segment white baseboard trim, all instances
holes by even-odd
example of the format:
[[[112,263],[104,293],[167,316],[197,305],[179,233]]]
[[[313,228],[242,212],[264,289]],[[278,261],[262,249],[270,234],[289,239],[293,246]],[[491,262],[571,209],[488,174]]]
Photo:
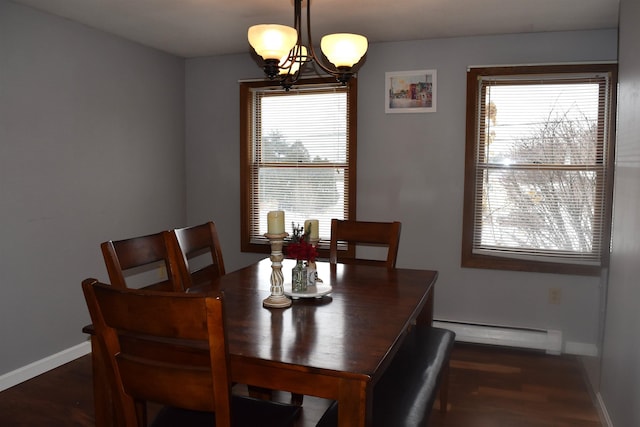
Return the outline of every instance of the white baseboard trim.
[[[604,425],[604,427],[614,427],[603,400],[601,394],[597,391],[596,396],[597,404],[601,419]]]
[[[564,353],[581,356],[597,357],[599,353],[598,348],[595,344],[576,342],[566,341],[565,346]]]
[[[434,326],[453,330],[456,334],[456,341],[511,346],[545,350],[550,353],[559,353],[562,345],[562,335],[560,331],[536,331],[511,328],[499,328],[494,326],[467,324],[448,321],[433,321]],[[91,344],[87,341],[0,376],[0,392],[85,355],[91,353]],[[598,356],[598,347],[592,344],[575,342],[566,342],[565,347],[565,353],[583,356]],[[608,426],[612,427],[599,393],[598,400],[608,421]]]
[[[0,392],[28,380],[71,361],[90,353],[91,351],[91,343],[87,341],[32,363],[0,376]]]
[[[542,330],[511,327],[492,325],[467,323],[441,319],[432,321],[434,326],[451,330],[456,333],[456,341],[507,346],[543,350],[550,354],[560,354],[562,350],[562,332],[557,330]]]

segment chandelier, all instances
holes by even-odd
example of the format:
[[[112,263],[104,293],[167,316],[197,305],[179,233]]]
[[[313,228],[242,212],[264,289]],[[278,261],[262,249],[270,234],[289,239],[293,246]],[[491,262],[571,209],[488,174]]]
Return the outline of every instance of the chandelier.
[[[311,35],[310,12],[310,0],[306,0],[307,12],[307,47],[302,42],[302,22],[301,13],[303,0],[294,0],[294,27],[276,24],[266,24],[254,25],[248,29],[248,41],[257,54],[263,58],[263,68],[268,78],[274,80],[278,79],[282,87],[287,89],[298,80],[305,64],[314,62],[325,72],[333,76],[342,84],[346,84],[354,74],[354,66],[360,61],[367,51],[368,45],[367,38],[361,35],[345,33],[332,34],[322,37],[320,45],[323,54],[331,64],[325,65],[315,52]]]

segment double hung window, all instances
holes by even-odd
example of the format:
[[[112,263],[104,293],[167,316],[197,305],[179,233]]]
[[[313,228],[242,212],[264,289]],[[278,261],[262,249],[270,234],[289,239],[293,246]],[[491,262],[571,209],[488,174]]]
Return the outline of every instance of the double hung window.
[[[241,167],[242,251],[265,252],[269,250],[264,235],[267,230],[267,212],[275,210],[285,210],[286,230],[291,234],[291,223],[303,225],[306,219],[318,219],[321,248],[330,238],[330,219],[350,219],[355,207],[355,171],[356,127],[355,122],[356,80],[342,86],[333,79],[315,79],[302,82],[287,91],[268,82],[241,82]]]
[[[474,68],[468,70],[467,91],[467,128],[462,267],[474,267],[579,274],[599,274],[599,269],[606,264],[609,246],[612,194],[613,151],[615,112],[616,66],[609,64],[584,65]]]

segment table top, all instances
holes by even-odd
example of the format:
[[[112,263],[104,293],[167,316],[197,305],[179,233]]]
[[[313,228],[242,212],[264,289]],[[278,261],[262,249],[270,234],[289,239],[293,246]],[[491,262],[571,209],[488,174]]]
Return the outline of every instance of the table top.
[[[421,313],[426,305],[438,272],[427,270],[395,269],[391,270],[381,267],[357,265],[317,263],[318,277],[333,288],[332,293],[319,299],[295,299],[291,307],[283,309],[262,307],[262,302],[270,293],[271,260],[266,259],[257,263],[223,276],[212,284],[191,291],[204,292],[211,289],[224,291],[229,351],[231,359],[261,360],[280,369],[304,369],[339,375],[348,374],[368,381],[384,370],[396,351],[398,343],[409,326]],[[290,281],[294,261],[286,260],[282,263],[285,282]]]

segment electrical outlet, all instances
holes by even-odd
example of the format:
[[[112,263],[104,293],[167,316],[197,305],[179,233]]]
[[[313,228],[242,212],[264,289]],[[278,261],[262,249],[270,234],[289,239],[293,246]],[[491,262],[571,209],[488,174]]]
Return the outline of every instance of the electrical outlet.
[[[549,291],[549,303],[552,304],[560,304],[561,302],[561,298],[562,294],[560,289],[556,288],[550,288]]]

